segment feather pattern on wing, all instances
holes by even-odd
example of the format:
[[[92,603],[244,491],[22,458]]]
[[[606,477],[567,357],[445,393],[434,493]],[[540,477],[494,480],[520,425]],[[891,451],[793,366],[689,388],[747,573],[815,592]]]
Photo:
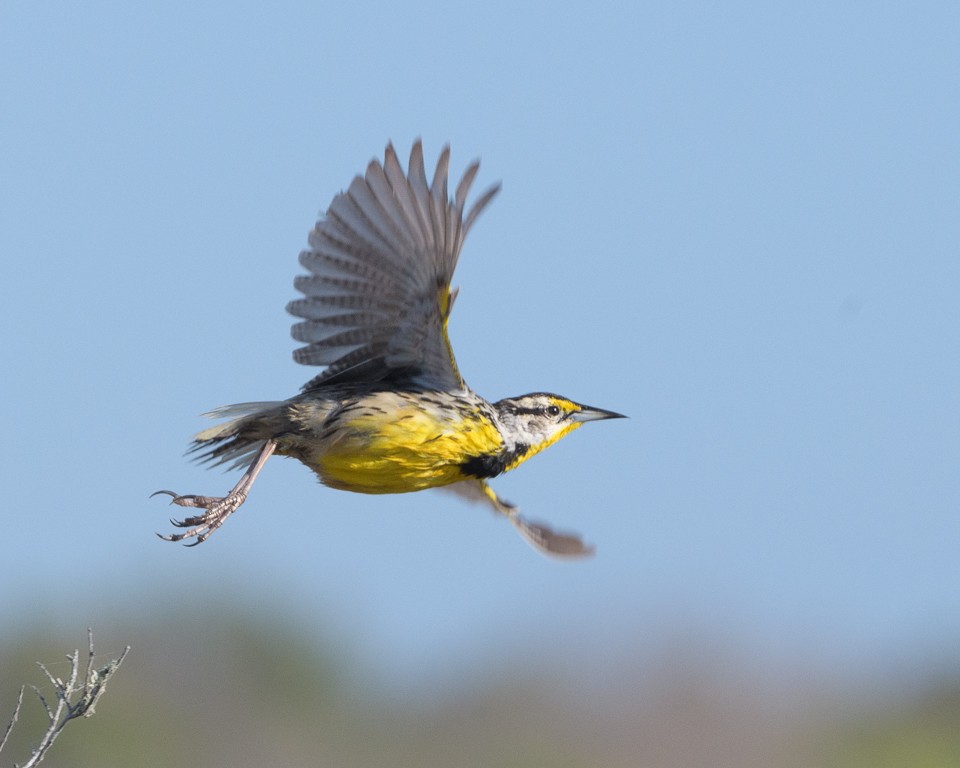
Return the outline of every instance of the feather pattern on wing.
[[[486,191],[465,211],[467,196],[480,164],[471,163],[457,186],[453,200],[448,195],[449,146],[442,149],[431,184],[426,179],[421,142],[417,139],[412,148],[406,175],[391,144],[387,146],[383,164],[371,160],[363,177],[357,175],[347,190],[336,196],[309,236],[309,248],[300,254],[300,263],[309,273],[295,278],[295,288],[305,296],[289,303],[287,311],[303,320],[292,325],[292,337],[306,345],[296,350],[293,357],[302,364],[326,366],[326,370],[305,385],[305,391],[336,382],[392,380],[445,389],[464,388],[445,329],[452,303],[450,284],[465,237],[476,218],[499,190],[499,183]]]

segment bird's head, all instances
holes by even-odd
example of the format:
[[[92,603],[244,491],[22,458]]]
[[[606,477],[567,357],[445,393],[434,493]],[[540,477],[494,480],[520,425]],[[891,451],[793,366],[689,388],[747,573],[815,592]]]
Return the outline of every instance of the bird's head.
[[[559,440],[588,421],[625,417],[621,414],[584,405],[554,394],[546,393],[532,393],[523,396],[503,399],[494,404],[499,416],[508,448],[517,457],[505,469],[511,469]]]

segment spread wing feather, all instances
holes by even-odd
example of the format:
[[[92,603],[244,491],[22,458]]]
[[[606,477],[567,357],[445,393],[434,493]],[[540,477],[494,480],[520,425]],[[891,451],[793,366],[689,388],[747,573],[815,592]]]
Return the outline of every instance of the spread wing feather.
[[[371,161],[363,177],[357,176],[346,191],[336,196],[309,236],[309,248],[300,254],[300,263],[310,274],[297,276],[294,287],[305,296],[288,304],[289,312],[302,320],[293,325],[292,336],[305,345],[293,353],[298,363],[327,366],[325,370],[303,387],[307,390],[339,382],[391,380],[447,389],[463,388],[445,329],[451,303],[450,284],[463,242],[473,222],[500,189],[494,184],[465,211],[469,191],[479,166],[475,161],[466,170],[451,201],[448,194],[449,147],[442,150],[430,185],[424,170],[422,145],[418,139],[412,147],[407,173],[403,171],[392,144],[387,146],[383,163]]]

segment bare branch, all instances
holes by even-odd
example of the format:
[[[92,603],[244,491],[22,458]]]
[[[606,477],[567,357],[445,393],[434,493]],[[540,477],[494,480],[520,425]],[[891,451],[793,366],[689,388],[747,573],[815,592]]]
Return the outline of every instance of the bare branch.
[[[21,684],[16,705],[10,721],[7,727],[2,740],[0,740],[0,751],[1,753],[6,744],[12,730],[18,719],[23,700],[23,697],[25,686]]]
[[[52,685],[57,697],[57,705],[53,709],[36,686],[31,686],[46,711],[49,726],[32,754],[31,759],[21,768],[32,768],[40,763],[48,750],[70,720],[80,717],[91,717],[94,713],[96,703],[105,690],[106,683],[118,669],[130,650],[130,645],[115,659],[99,669],[93,668],[95,659],[92,630],[88,629],[88,656],[83,680],[79,683],[80,671],[80,656],[79,649],[66,656],[71,664],[71,672],[66,682],[53,676],[42,663],[37,663]],[[12,729],[18,718],[22,705],[24,686],[22,686],[12,718],[0,743],[0,752],[4,748]]]

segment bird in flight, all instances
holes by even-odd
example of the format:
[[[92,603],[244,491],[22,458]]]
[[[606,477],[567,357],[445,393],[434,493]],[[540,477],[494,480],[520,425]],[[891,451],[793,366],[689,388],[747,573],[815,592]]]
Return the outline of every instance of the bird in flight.
[[[309,246],[298,259],[308,273],[297,276],[293,285],[304,296],[289,303],[287,310],[301,320],[292,326],[293,339],[305,344],[294,352],[296,362],[325,368],[289,400],[245,403],[219,408],[205,415],[226,420],[195,435],[191,449],[201,461],[247,468],[235,487],[223,497],[182,495],[163,489],[177,506],[199,510],[196,515],[170,522],[184,531],[160,537],[170,541],[203,542],[244,503],[259,472],[273,454],[296,458],[317,474],[322,483],[336,489],[372,494],[403,493],[443,486],[486,504],[508,519],[527,542],[545,554],[560,556],[588,555],[594,550],[579,537],[524,518],[516,506],[499,497],[486,481],[517,466],[589,421],[623,417],[618,413],[587,406],[555,394],[540,392],[489,402],[468,387],[458,370],[447,334],[447,323],[457,292],[449,288],[464,240],[475,220],[500,189],[496,183],[466,208],[467,196],[480,164],[469,164],[451,199],[448,193],[449,146],[442,150],[431,183],[425,173],[420,140],[414,142],[405,174],[392,145],[387,146],[383,163],[376,160],[334,199],[309,236]]]

